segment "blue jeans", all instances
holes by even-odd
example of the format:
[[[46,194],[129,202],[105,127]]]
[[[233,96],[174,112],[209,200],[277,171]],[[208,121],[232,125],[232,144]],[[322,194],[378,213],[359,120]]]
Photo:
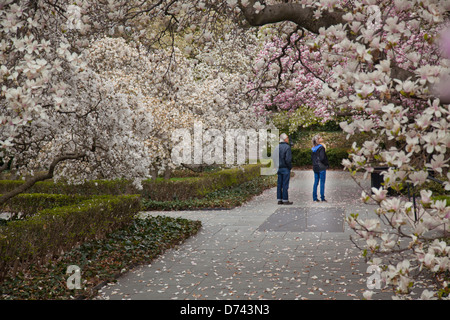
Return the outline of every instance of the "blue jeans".
[[[313,195],[313,199],[314,201],[318,200],[317,189],[320,181],[320,193],[322,202],[324,199],[325,201],[325,186],[326,174],[326,170],[325,170],[318,172],[314,172],[314,178]]]
[[[278,201],[288,201],[288,192],[290,176],[290,170],[287,168],[279,168],[277,174],[278,172],[277,189],[277,197]]]

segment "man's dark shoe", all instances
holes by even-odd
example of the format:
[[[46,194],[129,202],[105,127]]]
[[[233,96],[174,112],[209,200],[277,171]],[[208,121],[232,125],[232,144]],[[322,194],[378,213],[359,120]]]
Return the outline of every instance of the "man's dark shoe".
[[[284,203],[282,201],[278,201],[278,205],[280,205]]]
[[[294,202],[286,201],[281,202],[284,204],[282,205],[292,205],[293,203]]]
[[[320,200],[323,202],[327,202],[327,200],[323,199],[325,200]]]
[[[318,200],[312,200],[315,202],[321,202]]]

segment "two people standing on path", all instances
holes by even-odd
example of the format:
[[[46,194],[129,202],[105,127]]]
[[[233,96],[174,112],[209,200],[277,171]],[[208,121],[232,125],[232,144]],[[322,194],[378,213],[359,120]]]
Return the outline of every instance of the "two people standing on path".
[[[289,205],[293,203],[289,199],[288,193],[290,176],[290,172],[292,168],[292,154],[291,147],[289,143],[289,137],[284,133],[280,135],[280,142],[278,147],[274,150],[274,154],[280,155],[277,160],[275,156],[275,164],[278,169],[277,172],[278,176],[277,185],[277,196],[278,204]],[[325,189],[326,171],[329,166],[328,159],[326,153],[326,148],[323,139],[320,135],[315,135],[312,141],[313,145],[311,159],[313,166],[314,175],[313,196],[313,201],[319,202],[317,190],[320,183],[320,191],[321,201],[326,202],[325,195]]]

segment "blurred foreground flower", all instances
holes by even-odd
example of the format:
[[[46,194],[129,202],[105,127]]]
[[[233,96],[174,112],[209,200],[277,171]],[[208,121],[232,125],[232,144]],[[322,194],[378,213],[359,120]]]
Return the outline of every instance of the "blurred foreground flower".
[[[450,75],[446,75],[441,77],[440,82],[436,89],[437,89],[437,93],[441,102],[446,103],[444,104],[450,103]],[[445,29],[441,33],[441,42],[440,44],[444,57],[450,59],[450,27]]]

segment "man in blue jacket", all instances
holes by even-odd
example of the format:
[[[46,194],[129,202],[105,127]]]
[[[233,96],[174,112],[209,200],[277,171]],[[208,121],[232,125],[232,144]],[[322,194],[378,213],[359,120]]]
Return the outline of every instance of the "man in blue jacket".
[[[278,168],[277,175],[278,173],[277,188],[277,196],[278,204],[290,205],[294,203],[289,201],[288,193],[290,176],[290,172],[292,168],[292,153],[291,148],[289,144],[289,137],[284,133],[280,135],[280,141],[279,146],[275,149],[274,153],[278,153],[279,157],[276,163]]]
[[[329,164],[325,149],[325,146],[323,142],[323,138],[319,135],[316,135],[312,141],[313,145],[311,158],[313,166],[314,175],[313,196],[313,201],[319,202],[317,193],[317,189],[320,181],[320,193],[322,202],[326,202],[325,195],[325,190],[326,170],[329,166]]]

